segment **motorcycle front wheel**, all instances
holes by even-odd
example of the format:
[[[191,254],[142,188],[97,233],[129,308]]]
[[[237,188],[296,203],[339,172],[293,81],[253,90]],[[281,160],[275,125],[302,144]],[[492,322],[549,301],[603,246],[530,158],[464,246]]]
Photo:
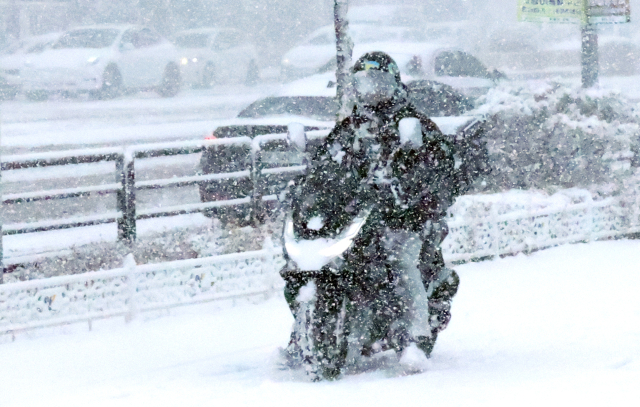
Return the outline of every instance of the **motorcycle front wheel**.
[[[300,291],[291,341],[288,352],[304,369],[312,381],[325,380],[331,380],[338,378],[345,363],[348,347],[348,339],[346,301],[339,277],[335,275],[329,275],[316,278],[305,285]]]

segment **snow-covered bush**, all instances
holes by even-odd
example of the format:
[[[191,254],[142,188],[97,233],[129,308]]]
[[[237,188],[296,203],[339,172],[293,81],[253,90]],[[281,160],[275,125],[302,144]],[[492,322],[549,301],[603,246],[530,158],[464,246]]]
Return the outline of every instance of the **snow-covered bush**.
[[[274,234],[274,229],[281,230],[279,224],[268,222],[259,228],[243,227],[245,228],[225,227],[216,219],[212,219],[211,224],[171,229],[140,235],[131,247],[121,242],[102,242],[73,247],[57,256],[47,257],[28,263],[9,266],[4,278],[4,282],[11,282],[111,269],[122,267],[123,257],[132,252],[137,264],[158,263],[179,260],[197,258],[262,249],[265,238]]]
[[[586,188],[611,183],[619,184],[623,178],[629,175],[629,164],[633,158],[632,149],[638,138],[640,118],[635,107],[620,95],[599,90],[586,90],[579,88],[570,88],[554,83],[531,83],[517,87],[512,84],[498,86],[478,101],[479,107],[474,112],[487,115],[487,141],[492,172],[487,181],[487,189],[493,191],[507,190],[512,188],[553,190],[557,188],[581,187]]]

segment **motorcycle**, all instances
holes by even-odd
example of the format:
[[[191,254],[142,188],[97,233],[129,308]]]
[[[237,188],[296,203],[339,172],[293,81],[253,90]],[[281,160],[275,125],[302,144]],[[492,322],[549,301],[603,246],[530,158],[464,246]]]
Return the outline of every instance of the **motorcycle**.
[[[299,288],[293,301],[294,323],[289,344],[284,351],[287,367],[304,369],[312,380],[334,379],[346,370],[359,370],[378,354],[390,351],[400,358],[410,349],[420,352],[413,344],[418,336],[430,336],[430,331],[421,332],[421,327],[428,327],[428,302],[415,261],[420,247],[418,236],[406,236],[407,232],[393,232],[383,226],[383,216],[375,199],[360,188],[333,191],[332,202],[341,192],[341,204],[330,207],[316,204],[326,198],[326,193],[315,191],[311,188],[300,187],[293,192],[291,209],[286,217],[282,237],[286,264],[283,276]],[[305,142],[304,134],[290,132],[294,143],[301,149]],[[329,213],[324,213],[318,208],[323,208]],[[404,264],[401,257],[408,257]]]
[[[284,227],[283,238],[288,270],[297,275],[303,282],[297,294],[293,327],[290,342],[285,352],[289,368],[303,368],[312,380],[334,379],[346,370],[364,369],[377,354],[391,350],[399,359],[419,335],[429,335],[418,328],[428,326],[427,300],[417,269],[412,271],[395,261],[391,261],[385,254],[402,251],[417,254],[420,244],[418,240],[400,236],[380,227],[381,214],[375,204],[363,204],[344,221],[342,226],[325,228],[321,217],[316,214],[305,218],[304,213],[294,210],[287,216]],[[402,248],[394,247],[395,242],[401,242]]]

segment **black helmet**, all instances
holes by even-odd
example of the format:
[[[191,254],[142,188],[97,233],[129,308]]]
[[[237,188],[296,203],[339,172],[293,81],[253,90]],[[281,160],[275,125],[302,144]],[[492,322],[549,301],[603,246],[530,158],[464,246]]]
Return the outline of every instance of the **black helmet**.
[[[401,82],[401,78],[398,66],[394,60],[386,53],[379,51],[372,52],[367,52],[358,59],[353,66],[352,71],[354,74],[361,71],[366,71],[370,69],[376,69],[393,74],[399,85]]]
[[[392,58],[383,52],[371,52],[366,53],[357,60],[352,69],[358,102],[365,106],[376,107],[384,106],[390,104],[394,99],[403,86],[401,82],[398,66]]]

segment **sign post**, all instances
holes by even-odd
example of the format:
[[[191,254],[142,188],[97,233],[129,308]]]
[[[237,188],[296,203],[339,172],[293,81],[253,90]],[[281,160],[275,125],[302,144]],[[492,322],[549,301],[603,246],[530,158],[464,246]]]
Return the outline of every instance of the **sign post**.
[[[630,7],[629,0],[518,0],[518,21],[544,23],[572,23],[581,25],[581,64],[582,86],[586,89],[597,84],[599,67],[598,56],[597,24],[625,23],[630,21]]]
[[[595,24],[588,23],[581,26],[581,70],[582,88],[590,88],[598,83],[599,68],[598,49],[598,38]]]

